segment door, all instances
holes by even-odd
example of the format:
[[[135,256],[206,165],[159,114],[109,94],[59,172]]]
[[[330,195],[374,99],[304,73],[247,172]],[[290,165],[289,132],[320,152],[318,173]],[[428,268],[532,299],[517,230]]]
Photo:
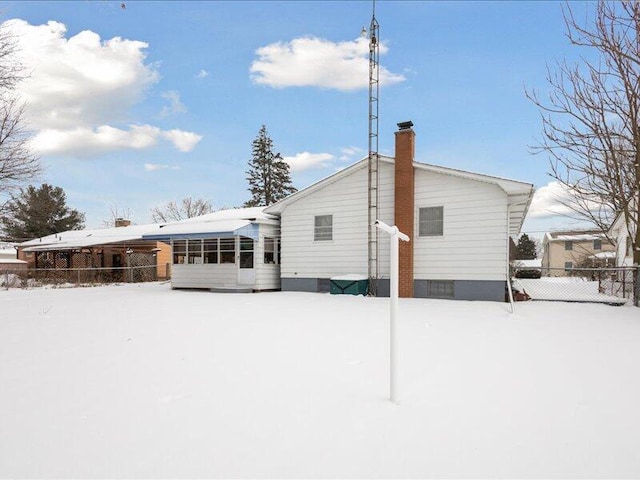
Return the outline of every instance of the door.
[[[255,284],[254,251],[254,243],[253,239],[246,237],[239,237],[239,251],[238,274],[238,284],[243,285],[249,285],[253,286]]]

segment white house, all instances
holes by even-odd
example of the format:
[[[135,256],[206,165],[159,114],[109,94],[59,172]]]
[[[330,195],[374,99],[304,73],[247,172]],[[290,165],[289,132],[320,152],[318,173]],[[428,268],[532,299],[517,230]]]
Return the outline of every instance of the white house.
[[[632,241],[630,235],[635,235],[635,229],[633,225],[629,229],[624,214],[619,213],[609,229],[608,234],[609,237],[615,240],[616,244],[616,266],[621,267],[626,266],[630,266],[634,265],[633,258]]]
[[[378,174],[379,183],[378,218],[388,224],[395,224],[412,239],[409,243],[402,242],[400,254],[400,295],[406,297],[422,297],[504,301],[509,261],[509,235],[517,238],[534,192],[533,184],[433,165],[414,162],[415,134],[411,122],[403,122],[396,134],[395,158],[380,156]],[[328,291],[331,277],[350,274],[368,275],[368,158],[345,169],[266,208],[265,213],[280,216],[282,245],[281,290],[306,291]],[[378,295],[388,295],[389,288],[388,235],[379,235]]]
[[[172,249],[172,264],[171,283],[173,288],[196,288],[226,291],[252,291],[275,290],[280,288],[279,250],[280,236],[279,221],[277,217],[263,212],[264,207],[247,208],[224,210],[161,226],[158,231],[142,236],[146,240],[155,240],[171,243]]]

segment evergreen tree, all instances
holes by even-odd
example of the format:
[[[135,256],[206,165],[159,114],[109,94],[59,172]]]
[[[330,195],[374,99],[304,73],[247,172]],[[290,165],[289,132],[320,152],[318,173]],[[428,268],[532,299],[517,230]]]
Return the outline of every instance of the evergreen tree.
[[[535,241],[530,238],[527,234],[523,234],[519,239],[516,248],[516,259],[521,260],[533,259],[537,258],[536,245]]]
[[[15,241],[24,241],[68,230],[75,230],[84,228],[84,215],[76,210],[70,209],[66,204],[66,195],[62,188],[44,184],[37,188],[31,185],[24,189],[20,189],[20,193],[8,203],[6,212],[0,219],[4,231],[7,236]]]
[[[266,206],[270,205],[297,191],[291,181],[288,164],[284,162],[280,153],[273,153],[273,143],[267,132],[266,128],[263,124],[258,135],[252,144],[252,158],[249,162],[249,169],[246,173],[252,198],[244,203],[244,207]]]

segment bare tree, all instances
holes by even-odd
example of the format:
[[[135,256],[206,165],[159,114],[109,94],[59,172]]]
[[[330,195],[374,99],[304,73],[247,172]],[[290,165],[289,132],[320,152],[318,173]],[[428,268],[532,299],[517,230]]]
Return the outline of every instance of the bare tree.
[[[112,203],[109,207],[109,215],[108,219],[102,221],[102,227],[113,227],[118,226],[118,222],[121,220],[127,220],[131,221],[133,215],[131,209],[127,207],[120,207]]]
[[[159,223],[183,220],[187,218],[191,218],[213,212],[213,205],[209,200],[199,199],[194,199],[188,196],[177,203],[172,201],[161,207],[155,207],[151,209],[151,217],[153,222]]]
[[[24,110],[24,105],[16,94],[16,88],[18,84],[24,77],[24,69],[17,58],[17,41],[7,24],[1,24],[0,29],[0,210],[8,199],[9,195],[30,180],[35,179],[40,172],[39,158],[33,154],[29,147],[30,133],[25,129]]]
[[[565,204],[580,218],[589,220],[605,233],[616,215],[624,215],[634,247],[634,263],[640,263],[640,231],[636,227],[640,220],[637,198],[640,192],[640,1],[609,2],[601,0],[595,6],[595,18],[592,24],[583,25],[578,22],[569,3],[563,10],[569,40],[574,45],[587,48],[589,55],[596,54],[593,61],[584,56],[576,66],[559,61],[555,70],[548,69],[547,80],[551,88],[548,97],[543,100],[535,91],[526,94],[540,110],[542,121],[542,139],[533,151],[549,153],[551,170],[550,175],[564,186],[571,195],[571,200]]]

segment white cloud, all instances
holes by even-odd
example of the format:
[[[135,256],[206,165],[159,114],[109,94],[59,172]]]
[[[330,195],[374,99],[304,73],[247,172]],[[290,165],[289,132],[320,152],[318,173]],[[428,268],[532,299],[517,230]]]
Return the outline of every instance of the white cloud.
[[[174,147],[183,152],[187,152],[191,151],[202,138],[202,136],[191,132],[184,131],[177,129],[172,130],[163,132],[162,135],[163,137],[173,143]]]
[[[130,149],[141,149],[148,148],[156,144],[161,131],[157,128],[149,125],[137,126],[130,126],[129,130],[124,130],[105,125],[96,128],[82,127],[67,130],[45,129],[38,132],[32,140],[33,147],[39,154],[71,154],[81,156],[89,156],[115,150]]]
[[[19,87],[19,92],[28,104],[26,113],[30,128],[35,132],[34,145],[40,153],[69,154],[87,156],[115,150],[151,148],[164,133],[158,128],[150,125],[135,125],[127,127],[113,126],[129,120],[131,108],[143,100],[148,90],[160,80],[156,65],[145,63],[148,43],[116,37],[103,41],[97,33],[86,30],[66,39],[67,28],[64,24],[54,21],[35,26],[23,20],[16,19],[5,22],[19,40],[20,58],[30,75]],[[179,111],[184,106],[173,92],[168,92],[169,107]],[[169,138],[179,150],[186,151],[182,142],[178,144]]]
[[[39,131],[32,140],[32,146],[40,154],[86,156],[91,156],[119,150],[129,149],[140,150],[149,148],[158,144],[159,139],[165,139],[171,142],[177,150],[184,152],[191,151],[202,137],[193,133],[176,130],[165,132],[157,127],[150,125],[130,125],[128,131],[107,125],[103,125],[95,128],[87,127],[81,127],[66,130],[46,129]]]
[[[570,215],[573,211],[569,206],[571,203],[571,196],[567,189],[560,183],[555,180],[536,190],[528,212],[528,216],[535,217],[542,217],[556,215]]]
[[[364,150],[360,148],[352,146],[348,147],[346,147],[341,149],[342,155],[339,159],[343,161],[348,161],[353,159],[354,156],[364,154]]]
[[[283,157],[283,160],[289,165],[292,172],[306,170],[316,168],[324,168],[330,165],[335,158],[333,155],[326,153],[319,153],[315,154],[307,152],[297,153],[295,156]]]
[[[179,170],[180,168],[176,166],[172,166],[161,164],[145,163],[143,168],[147,171],[155,171],[168,169],[173,170]]]
[[[181,101],[180,94],[176,91],[167,91],[160,94],[162,98],[168,101],[168,105],[163,106],[160,116],[164,118],[173,115],[187,112],[187,108]]]
[[[254,83],[267,85],[276,88],[313,86],[348,91],[368,87],[369,41],[365,38],[337,43],[314,37],[303,37],[286,42],[273,43],[256,50],[257,59],[253,61],[250,70],[251,78]],[[380,67],[380,84],[384,86],[404,81],[404,75],[391,73],[385,67]],[[384,44],[380,44],[380,55],[384,54],[389,50]]]
[[[197,73],[199,74],[196,74],[195,78],[201,79],[207,77],[209,74],[206,70],[202,69]]]

